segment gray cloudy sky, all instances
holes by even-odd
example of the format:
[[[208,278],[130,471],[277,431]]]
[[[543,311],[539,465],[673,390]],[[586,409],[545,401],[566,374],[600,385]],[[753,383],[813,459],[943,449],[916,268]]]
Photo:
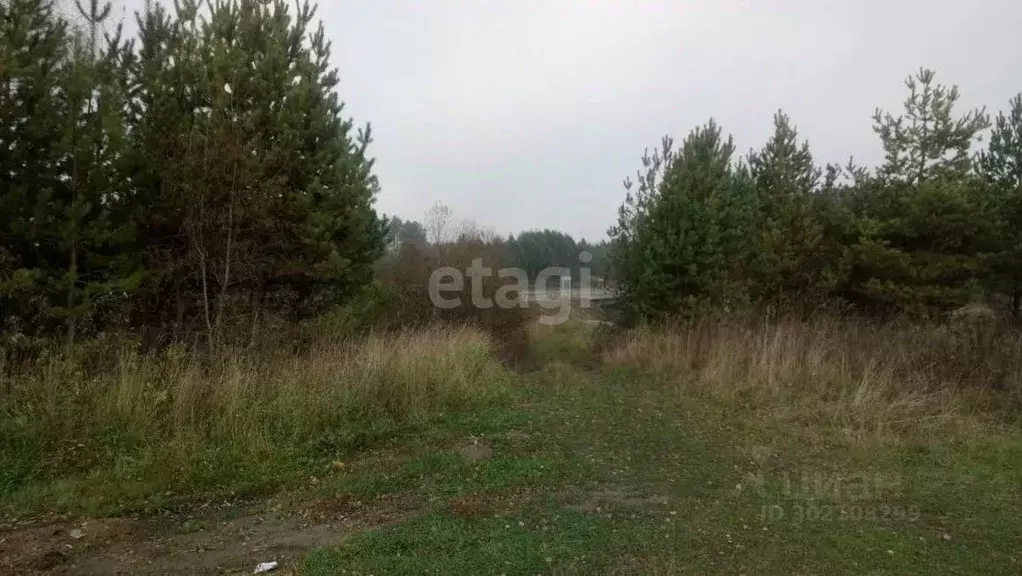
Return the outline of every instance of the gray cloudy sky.
[[[334,64],[341,70],[340,94],[357,122],[371,121],[375,131],[374,153],[382,188],[377,207],[384,212],[418,220],[437,199],[450,205],[458,218],[471,218],[502,233],[547,226],[595,240],[603,237],[623,197],[622,179],[636,171],[643,148],[655,145],[666,132],[678,139],[713,115],[734,136],[740,152],[759,146],[770,133],[772,112],[783,107],[809,140],[818,162],[855,159],[872,163],[882,156],[869,119],[875,107],[898,110],[904,97],[903,79],[923,65],[937,69],[939,81],[960,85],[963,105],[999,110],[1022,86],[1022,3],[1017,0],[601,0],[336,0],[321,2],[320,15],[334,44]],[[130,12],[142,0],[121,0]]]

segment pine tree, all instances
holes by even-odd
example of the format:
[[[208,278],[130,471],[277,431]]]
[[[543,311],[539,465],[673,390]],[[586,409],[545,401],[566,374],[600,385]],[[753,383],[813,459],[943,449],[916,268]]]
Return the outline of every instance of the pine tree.
[[[123,197],[124,179],[121,169],[126,140],[123,119],[125,100],[122,58],[128,46],[122,42],[119,26],[114,34],[100,38],[100,29],[110,14],[111,4],[90,0],[88,8],[76,0],[76,6],[86,23],[86,28],[75,35],[72,47],[73,53],[65,90],[69,108],[68,128],[65,132],[67,191],[66,212],[63,245],[68,255],[67,272],[64,280],[67,297],[67,342],[72,344],[77,333],[83,329],[82,320],[90,320],[88,328],[96,329],[106,321],[95,317],[96,313],[119,314],[124,290],[131,286],[132,279],[115,266],[126,239],[127,227],[115,216]]]
[[[71,343],[79,331],[97,330],[97,308],[118,308],[108,297],[119,280],[110,263],[121,250],[110,210],[119,199],[118,163],[123,144],[122,105],[119,60],[124,48],[118,32],[101,44],[97,30],[109,11],[95,2],[82,10],[89,26],[84,32],[72,30],[56,13],[52,3],[38,0],[18,0],[0,6],[3,64],[0,68],[0,125],[0,162],[5,168],[0,176],[0,202],[5,208],[0,224],[4,246],[0,247],[0,305],[7,323],[17,320],[17,331],[53,336],[62,324],[65,337]]]
[[[887,159],[875,176],[862,183],[865,196],[864,210],[857,222],[858,239],[849,256],[854,292],[867,303],[885,309],[923,315],[961,305],[978,296],[979,286],[986,273],[984,251],[990,247],[991,224],[987,218],[986,199],[973,169],[969,148],[989,122],[982,110],[974,110],[956,118],[952,112],[959,95],[957,88],[935,84],[933,71],[923,70],[905,82],[910,91],[902,116],[876,111],[874,129],[883,143]]]
[[[53,209],[50,201],[62,184],[56,176],[62,159],[61,150],[54,144],[61,141],[66,127],[63,121],[67,116],[66,100],[57,96],[69,59],[69,36],[67,23],[56,16],[53,2],[41,0],[14,0],[0,4],[0,160],[0,206],[4,207],[0,225],[0,325],[6,336],[44,334],[54,329],[55,283],[60,271],[59,245],[52,232],[62,224],[62,216]]]
[[[425,229],[422,224],[414,220],[402,220],[400,217],[392,216],[387,223],[386,244],[388,251],[394,252],[400,248],[404,244],[409,243],[419,246],[425,246],[427,242]]]
[[[807,142],[798,143],[798,131],[781,110],[774,115],[774,133],[761,151],[750,155],[749,163],[756,188],[759,212],[757,216],[757,295],[769,304],[812,305],[825,299],[832,287],[827,284],[826,261],[821,261],[824,227],[816,210],[814,195],[822,173],[815,165]]]
[[[347,298],[372,277],[372,264],[383,251],[385,227],[371,206],[379,187],[367,151],[372,136],[369,128],[355,130],[336,95],[337,73],[329,65],[330,47],[322,27],[310,29],[316,11],[305,2],[293,17],[286,3],[253,0],[212,2],[207,19],[199,19],[197,1],[181,1],[172,15],[155,5],[139,18],[140,46],[134,69],[139,99],[129,119],[137,142],[133,163],[138,174],[135,189],[140,246],[147,274],[145,302],[140,311],[144,323],[161,322],[185,331],[200,330],[214,347],[225,338],[226,318],[248,317],[255,335],[262,310],[285,312],[297,318]]]
[[[525,270],[531,280],[535,280],[543,269],[551,267],[559,267],[573,270],[577,269],[579,250],[574,239],[569,235],[559,231],[546,229],[544,230],[532,230],[521,232],[514,243],[516,254],[512,257],[519,267]]]
[[[673,152],[671,139],[665,137],[662,149],[642,158],[645,172],[638,175],[639,186],[635,195],[631,195],[632,181],[625,181],[630,193],[620,211],[618,225],[611,229],[616,274],[630,313],[635,318],[656,319],[678,314],[693,315],[719,308],[733,307],[745,302],[747,287],[739,274],[749,250],[751,177],[746,166],[732,167],[733,139],[723,137],[720,127],[713,120],[689,133],[678,153]]]
[[[904,113],[896,117],[878,109],[874,115],[874,131],[880,136],[885,154],[885,162],[878,174],[884,181],[915,185],[937,180],[957,182],[965,178],[972,168],[970,150],[979,133],[990,125],[983,109],[970,110],[960,117],[954,117],[954,107],[961,96],[957,86],[949,87],[935,83],[936,73],[923,67],[915,76],[907,78],[905,82],[909,95],[904,103]]]
[[[1009,114],[999,113],[994,124],[988,149],[980,155],[980,169],[992,191],[997,233],[998,249],[994,259],[997,284],[995,288],[1007,291],[1012,296],[1012,310],[1018,317],[1022,298],[1022,93],[1009,100]]]

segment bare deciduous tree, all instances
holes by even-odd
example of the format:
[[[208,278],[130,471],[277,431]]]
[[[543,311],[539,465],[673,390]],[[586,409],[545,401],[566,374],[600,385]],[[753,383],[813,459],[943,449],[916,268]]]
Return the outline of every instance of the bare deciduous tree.
[[[424,222],[428,235],[429,241],[436,246],[439,246],[445,242],[449,233],[448,229],[452,218],[453,212],[449,206],[439,201],[437,201],[425,214]]]

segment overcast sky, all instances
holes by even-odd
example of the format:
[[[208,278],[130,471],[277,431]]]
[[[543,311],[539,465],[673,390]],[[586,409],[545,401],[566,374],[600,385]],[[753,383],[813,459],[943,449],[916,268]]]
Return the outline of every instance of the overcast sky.
[[[319,13],[334,44],[334,62],[341,72],[340,94],[357,122],[372,121],[375,133],[374,153],[382,187],[378,210],[418,220],[435,200],[450,204],[458,219],[469,218],[503,233],[549,227],[594,240],[603,238],[625,193],[620,181],[637,170],[643,147],[656,145],[666,132],[680,141],[691,128],[714,116],[735,138],[740,153],[761,145],[770,133],[773,111],[783,107],[810,142],[818,163],[855,159],[873,163],[882,155],[870,125],[875,106],[898,111],[905,96],[903,79],[923,65],[938,70],[938,80],[961,86],[963,107],[986,105],[991,112],[1005,108],[1008,99],[1022,89],[1022,3],[1017,0],[669,0],[656,1],[572,0],[335,0],[322,2]],[[130,13],[143,0],[120,0]]]

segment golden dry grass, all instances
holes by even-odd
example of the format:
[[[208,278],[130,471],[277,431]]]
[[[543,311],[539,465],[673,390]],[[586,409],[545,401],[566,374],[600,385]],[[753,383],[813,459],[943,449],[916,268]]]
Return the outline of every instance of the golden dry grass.
[[[890,440],[909,435],[921,435],[960,431],[964,428],[993,425],[998,421],[992,414],[1017,408],[1022,377],[1022,338],[1014,331],[990,327],[919,325],[896,323],[881,325],[819,317],[809,322],[785,321],[749,324],[710,321],[666,329],[641,329],[631,332],[621,343],[605,352],[605,361],[612,365],[641,367],[686,392],[709,394],[732,406],[805,428],[833,427],[851,441]]]
[[[266,428],[266,423],[288,418],[302,427],[318,422],[331,422],[344,415],[356,423],[380,416],[400,420],[418,417],[441,407],[463,403],[484,392],[495,370],[490,340],[476,329],[431,329],[369,337],[363,341],[316,344],[309,353],[296,356],[281,356],[256,362],[242,354],[222,354],[209,367],[188,358],[178,351],[158,360],[130,354],[122,356],[117,379],[97,400],[105,418],[132,426],[157,427],[175,436],[188,436],[200,431],[220,437],[243,436]]]

